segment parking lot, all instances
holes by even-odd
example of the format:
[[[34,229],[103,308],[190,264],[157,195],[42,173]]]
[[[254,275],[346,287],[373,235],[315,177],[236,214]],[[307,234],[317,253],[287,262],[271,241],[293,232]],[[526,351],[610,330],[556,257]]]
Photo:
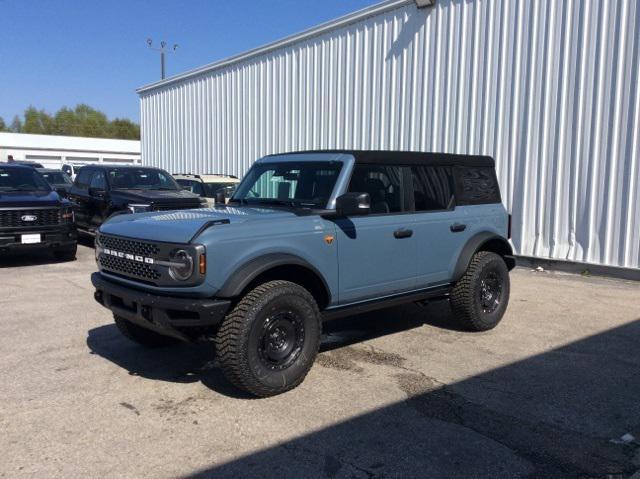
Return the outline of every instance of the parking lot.
[[[640,410],[640,287],[637,283],[517,269],[512,273],[512,300],[505,319],[496,330],[478,335],[457,330],[445,302],[400,308],[326,324],[321,355],[301,388],[271,399],[250,399],[228,385],[217,369],[212,346],[204,344],[149,351],[132,344],[118,333],[108,312],[94,303],[89,275],[94,269],[93,249],[81,245],[76,262],[55,264],[46,256],[0,258],[0,432],[0,477],[15,477],[503,477],[629,477],[639,468]]]

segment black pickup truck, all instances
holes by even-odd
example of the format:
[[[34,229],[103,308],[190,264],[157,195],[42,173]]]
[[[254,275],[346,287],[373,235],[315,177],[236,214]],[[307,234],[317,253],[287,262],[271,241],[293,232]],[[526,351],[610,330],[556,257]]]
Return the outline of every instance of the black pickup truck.
[[[67,197],[73,202],[78,228],[85,233],[94,234],[103,222],[115,215],[125,213],[134,213],[202,208],[207,206],[206,200],[193,193],[184,190],[167,171],[156,168],[133,166],[93,165],[80,168]]]
[[[13,164],[0,164],[0,253],[18,250],[50,249],[57,259],[69,261],[75,259],[77,247],[77,235],[71,203],[57,194],[37,170],[29,166]]]

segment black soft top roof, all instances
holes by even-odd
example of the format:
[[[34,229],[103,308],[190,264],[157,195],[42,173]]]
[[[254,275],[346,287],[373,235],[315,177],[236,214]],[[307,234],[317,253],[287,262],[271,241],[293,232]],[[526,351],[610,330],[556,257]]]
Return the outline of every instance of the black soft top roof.
[[[489,167],[495,167],[495,162],[493,158],[489,156],[477,155],[469,155],[426,152],[379,150],[348,150],[316,150],[285,153],[276,156],[293,154],[316,153],[336,153],[349,154],[354,156],[357,163],[363,163],[372,164],[379,163],[404,165],[425,164],[447,166],[457,165],[462,166]]]

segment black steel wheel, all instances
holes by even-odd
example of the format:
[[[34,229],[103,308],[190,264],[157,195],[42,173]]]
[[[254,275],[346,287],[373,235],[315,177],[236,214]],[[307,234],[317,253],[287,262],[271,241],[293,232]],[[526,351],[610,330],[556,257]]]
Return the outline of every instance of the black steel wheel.
[[[450,301],[453,312],[457,319],[468,329],[475,331],[484,331],[492,329],[500,322],[507,308],[510,292],[509,271],[503,258],[495,253],[484,251],[480,251],[474,255],[464,275],[455,285],[450,296]]]
[[[308,291],[297,284],[285,281],[271,281],[257,287],[245,295],[223,321],[215,338],[216,351],[223,373],[237,387],[255,396],[266,397],[280,394],[296,387],[304,380],[314,361],[319,348],[321,329],[321,320],[317,305],[313,297]]]
[[[281,311],[267,317],[262,326],[262,335],[258,349],[259,356],[265,366],[274,371],[279,371],[285,369],[293,364],[302,352],[305,334],[303,320],[298,314],[292,311]]]

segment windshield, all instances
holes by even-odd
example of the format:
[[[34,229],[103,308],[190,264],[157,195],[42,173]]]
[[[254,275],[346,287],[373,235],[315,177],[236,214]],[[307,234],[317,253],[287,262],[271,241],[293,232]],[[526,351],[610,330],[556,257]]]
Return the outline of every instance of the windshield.
[[[332,193],[343,163],[334,161],[316,162],[309,161],[299,162],[287,162],[258,164],[254,165],[237,188],[231,201],[248,204],[269,204],[299,207],[324,209]]]
[[[116,168],[108,170],[108,179],[112,189],[119,190],[125,189],[132,190],[179,190],[180,188],[174,179],[167,173],[161,170],[140,168]]]
[[[17,191],[51,191],[50,187],[40,174],[31,168],[4,168],[0,167],[0,192]]]
[[[51,184],[72,184],[71,180],[67,174],[61,171],[59,172],[41,172],[42,176]]]
[[[218,191],[222,190],[227,198],[232,196],[238,183],[229,183],[218,182],[214,183],[205,183],[205,192],[207,197],[211,198],[215,198]]]
[[[202,186],[202,182],[196,180],[180,179],[176,179],[177,183],[184,189],[198,195],[203,195]]]

